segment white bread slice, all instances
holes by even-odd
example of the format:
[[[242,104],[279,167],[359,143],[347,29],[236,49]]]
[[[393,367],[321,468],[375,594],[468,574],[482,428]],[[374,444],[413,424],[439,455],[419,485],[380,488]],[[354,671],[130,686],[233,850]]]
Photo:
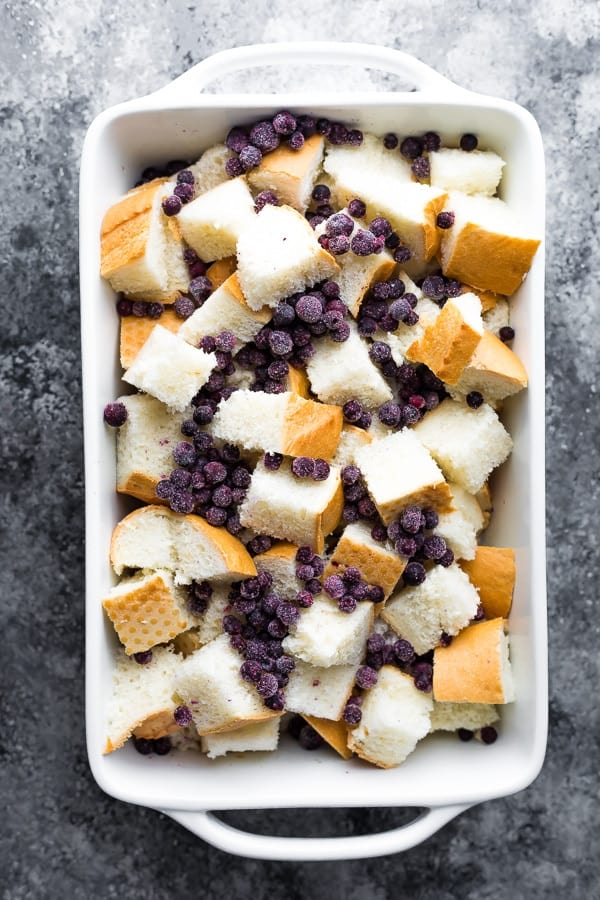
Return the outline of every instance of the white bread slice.
[[[497,198],[479,197],[453,192],[448,196],[447,207],[455,213],[455,220],[452,228],[442,232],[440,249],[442,269],[446,276],[471,284],[477,288],[510,296],[517,290],[530,268],[540,242],[532,233],[530,228],[521,222],[506,203]]]
[[[348,566],[355,566],[360,570],[363,580],[372,585],[378,585],[384,590],[385,599],[391,595],[406,565],[406,560],[398,555],[388,542],[384,544],[374,540],[371,535],[371,526],[363,522],[356,522],[346,526],[335,548],[324,573],[324,577],[341,572]]]
[[[190,709],[194,723],[200,735],[233,730],[248,724],[266,721],[281,715],[265,706],[254,685],[245,682],[240,675],[240,667],[244,659],[230,644],[228,634],[222,634],[182,661],[177,670],[174,682],[174,690],[183,703]]]
[[[374,409],[392,398],[392,390],[370,358],[367,343],[360,337],[354,323],[350,323],[350,334],[348,340],[342,343],[335,342],[330,337],[324,337],[315,344],[315,352],[308,362],[306,368],[312,391],[322,402],[343,405],[350,399],[357,399],[368,408]]]
[[[348,745],[358,756],[382,768],[390,768],[400,765],[414,749],[418,741],[430,731],[430,717],[433,706],[431,695],[417,689],[411,676],[404,673],[392,666],[385,666],[379,670],[377,684],[366,693],[363,700],[361,721],[356,727],[349,730]]]
[[[254,562],[258,572],[264,571],[270,574],[273,580],[272,590],[284,598],[290,600],[294,600],[298,591],[302,590],[304,585],[296,576],[297,564],[296,560],[297,546],[285,541],[275,542],[269,550],[254,557]]]
[[[355,464],[355,453],[360,448],[369,445],[374,439],[373,435],[364,429],[352,425],[344,424],[334,456],[332,458],[331,463],[341,469],[349,465]]]
[[[258,192],[268,190],[274,192],[281,202],[292,207],[303,214],[310,203],[312,189],[323,158],[324,138],[320,135],[316,134],[306,139],[300,150],[294,150],[282,143],[277,149],[265,155],[259,166],[248,174],[248,179],[253,189]]]
[[[508,458],[514,443],[493,409],[485,403],[475,410],[464,403],[447,398],[435,409],[429,412],[413,429],[417,437],[431,453],[448,479],[474,494],[480,490],[491,472]]]
[[[353,689],[358,664],[348,665],[336,665],[325,668],[310,665],[297,659],[295,669],[289,674],[289,682],[285,689],[286,709],[292,712],[314,716],[331,720],[338,720],[342,717],[345,705]]]
[[[115,291],[121,291],[136,298],[166,302],[174,302],[179,293],[187,290],[189,276],[183,258],[183,247],[177,222],[164,215],[161,206],[162,199],[169,194],[172,186],[166,179],[157,179],[131,191],[114,204],[105,214],[101,228],[101,275],[108,280]]]
[[[374,442],[369,446],[360,449],[355,453],[356,464],[361,470],[369,492],[384,522],[388,524],[408,506],[417,505],[434,508],[441,512],[451,509],[451,493],[442,473],[428,451],[415,435],[414,430],[404,429]]]
[[[256,466],[246,498],[240,509],[240,520],[243,526],[250,528],[256,532],[289,541],[299,546],[309,545],[318,553],[323,551],[325,537],[338,526],[343,508],[343,495],[339,470],[332,467],[327,479],[317,483],[309,479],[298,479],[292,474],[289,461],[285,459],[278,471],[267,471],[261,461]]]
[[[367,601],[358,603],[355,611],[349,614],[340,611],[336,602],[319,594],[312,606],[302,612],[298,623],[290,628],[290,634],[283,641],[284,651],[313,666],[324,667],[348,665],[353,666],[358,665],[365,654],[366,642],[371,630],[374,619],[373,604]]]
[[[180,412],[186,409],[197,392],[206,382],[217,361],[214,353],[207,353],[188,344],[177,336],[158,324],[153,330],[134,360],[122,377],[124,381],[155,397],[171,408]]]
[[[493,404],[517,393],[527,386],[528,379],[526,370],[518,356],[491,331],[485,330],[483,335],[467,365],[454,385],[455,390],[465,396],[472,391],[479,391],[488,403]]]
[[[397,634],[411,643],[417,654],[424,654],[438,645],[442,632],[454,636],[469,623],[476,613],[479,602],[479,596],[475,588],[458,565],[453,564],[447,568],[437,565],[428,572],[425,581],[417,586],[404,588],[391,597],[380,615],[392,627]]]
[[[477,539],[484,526],[484,516],[480,505],[475,497],[456,484],[450,483],[450,487],[452,494],[453,511],[439,514],[439,522],[434,532],[444,538],[454,553],[456,559],[473,560],[477,549]]]
[[[506,163],[499,155],[491,151],[476,150],[467,152],[460,149],[442,148],[429,154],[430,172],[430,184],[448,191],[458,191],[468,194],[481,194],[492,197],[496,192],[502,176],[502,170]]]
[[[409,347],[406,356],[412,362],[420,362],[426,364],[436,376],[446,383],[452,385],[456,384],[466,366],[468,365],[482,338],[484,331],[481,315],[481,301],[474,293],[465,293],[448,300],[433,323],[426,327],[420,340]]]
[[[306,721],[342,758],[346,760],[350,759],[353,755],[352,751],[347,747],[348,731],[346,724],[342,721],[335,721],[323,718],[307,715],[302,716]]]
[[[174,675],[182,660],[169,648],[156,647],[153,652],[151,661],[144,665],[138,664],[120,649],[115,657],[112,694],[107,711],[107,737],[103,752],[106,754],[120,748],[135,731],[139,737],[156,737],[163,736],[178,729],[173,717],[176,704],[172,699]]]
[[[206,753],[209,759],[214,759],[232,752],[238,753],[242,752],[275,751],[278,747],[280,719],[274,717],[266,721],[249,724],[228,732],[202,735],[200,739],[202,751]]]
[[[175,584],[188,584],[195,580],[244,578],[256,575],[256,568],[243,544],[223,528],[215,528],[197,515],[180,515],[163,506],[149,505],[135,510],[119,522],[113,531],[110,550],[111,565],[117,575],[121,575],[125,568],[138,569],[165,569],[175,573]]]
[[[390,253],[385,248],[382,252],[364,257],[358,256],[352,252],[348,252],[335,258],[341,267],[336,279],[340,289],[340,298],[348,308],[353,316],[357,316],[362,302],[367,292],[376,281],[385,281],[391,277],[396,267],[396,263]],[[359,230],[365,227],[365,223],[359,223],[349,214],[347,209],[340,210],[354,222],[354,229],[350,238]],[[326,233],[326,221],[315,228],[315,233],[319,236]]]
[[[120,318],[120,358],[121,366],[125,369],[129,368],[151,333],[158,324],[172,333],[177,333],[183,321],[171,307],[166,307],[158,320],[154,320],[148,317],[127,316]]]
[[[460,728],[475,731],[493,724],[500,718],[496,708],[492,704],[482,703],[463,703],[439,702],[434,700],[433,709],[431,715],[431,731],[455,731]]]
[[[148,503],[159,503],[155,490],[159,480],[166,478],[174,467],[173,450],[177,443],[183,439],[181,432],[182,415],[173,411],[147,393],[121,396],[117,401],[124,404],[128,413],[126,421],[118,430],[117,441],[116,490],[121,493],[128,494]]]
[[[247,302],[252,309],[259,310],[266,304],[275,307],[280,300],[337,274],[339,267],[335,259],[320,246],[313,230],[304,217],[289,206],[276,207],[268,204],[240,233],[237,248],[239,282]]]
[[[196,163],[189,167],[195,177],[195,193],[197,197],[209,191],[230,179],[225,167],[227,160],[235,155],[223,142],[206,149]]]
[[[240,289],[237,275],[233,274],[218,288],[211,293],[207,300],[181,325],[179,336],[192,345],[197,346],[204,335],[216,336],[223,331],[231,331],[241,343],[248,343],[272,317],[272,311],[269,306],[257,311],[250,310]]]
[[[211,261],[230,256],[235,253],[238,239],[244,229],[252,228],[255,223],[254,201],[244,177],[226,180],[183,207],[177,218],[184,239],[198,254],[204,261]]]
[[[187,591],[174,584],[171,573],[165,570],[159,570],[155,572],[144,572],[123,580],[111,590],[102,601],[102,605],[113,625],[128,655],[147,650],[159,643],[165,643],[192,626],[194,618],[189,611]]]
[[[212,424],[212,433],[223,440],[240,445],[249,450],[262,450],[292,456],[306,456],[330,460],[337,446],[344,416],[340,407],[307,400],[289,391],[274,395],[258,391],[238,390],[220,404]]]
[[[509,657],[509,642],[504,630],[504,621],[501,617],[491,620],[478,622],[466,628],[446,647],[437,647],[434,652],[433,681],[433,693],[436,700],[446,702],[504,704],[514,700],[515,692]]]
[[[516,575],[515,558],[515,551],[511,548],[503,548],[483,546],[478,546],[474,559],[461,561],[461,568],[465,571],[473,585],[478,589],[481,602],[486,618],[491,619],[499,617],[508,618],[511,609]]]

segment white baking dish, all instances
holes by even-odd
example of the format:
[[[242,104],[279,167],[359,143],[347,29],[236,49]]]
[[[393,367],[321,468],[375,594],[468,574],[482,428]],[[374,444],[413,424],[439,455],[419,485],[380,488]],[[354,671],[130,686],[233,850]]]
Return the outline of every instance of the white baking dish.
[[[463,744],[452,735],[433,735],[424,740],[400,768],[382,771],[356,760],[346,762],[329,752],[307,753],[285,737],[279,752],[210,761],[192,752],[164,757],[141,757],[131,745],[105,758],[101,753],[105,740],[105,711],[111,687],[111,657],[116,637],[104,618],[100,599],[114,581],[108,562],[109,540],[113,526],[133,504],[114,492],[114,435],[102,423],[103,406],[123,391],[118,360],[118,325],[111,288],[99,278],[99,227],[104,210],[132,185],[145,166],[172,158],[192,158],[223,137],[234,123],[251,122],[282,107],[337,118],[373,132],[421,133],[432,128],[450,142],[466,131],[478,133],[481,145],[498,151],[507,162],[502,194],[541,236],[544,228],[544,163],[540,133],[531,115],[515,104],[462,90],[412,57],[390,49],[358,44],[305,43],[255,46],[226,51],[202,62],[159,92],[115,107],[101,114],[90,127],[84,146],[81,171],[80,230],[81,300],[86,486],[86,636],[87,739],[90,764],[98,784],[114,798],[162,810],[206,840],[230,852],[260,858],[305,860],[353,858],[387,854],[414,846],[468,806],[516,792],[530,784],[542,767],[547,733],[547,667],[544,508],[544,264],[542,248],[513,302],[514,346],[530,373],[530,388],[506,404],[504,420],[515,439],[515,451],[496,479],[494,521],[486,536],[487,543],[516,547],[518,574],[511,623],[512,655],[518,700],[502,710],[501,737],[494,745]],[[347,807],[352,806],[424,806],[428,810],[409,825],[383,834],[331,839],[278,838],[246,834],[224,824],[206,810],[287,807]],[[386,70],[413,82],[417,92],[314,96],[305,94],[228,96],[206,96],[200,90],[217,77],[245,67],[289,63],[355,65]]]

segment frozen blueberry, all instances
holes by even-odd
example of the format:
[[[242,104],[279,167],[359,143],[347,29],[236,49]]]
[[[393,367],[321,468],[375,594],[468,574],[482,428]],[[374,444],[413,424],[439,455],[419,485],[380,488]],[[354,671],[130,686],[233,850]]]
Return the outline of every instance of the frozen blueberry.
[[[468,742],[472,740],[474,736],[474,731],[464,728],[457,728],[457,734],[459,738],[462,742]]]
[[[339,610],[345,613],[350,614],[354,612],[357,605],[357,601],[351,594],[347,593],[338,599],[338,606]]]
[[[333,328],[332,328],[330,332],[330,336],[333,341],[341,343],[346,341],[350,336],[350,328],[349,324],[345,322],[341,322]]]
[[[391,349],[388,344],[380,341],[374,341],[369,350],[369,355],[373,362],[380,364],[391,358]]]
[[[298,741],[303,749],[310,751],[316,750],[323,745],[324,740],[313,727],[308,724],[306,724],[299,730]]]
[[[157,496],[162,499],[167,500],[171,498],[174,488],[170,480],[166,479],[162,479],[157,483],[155,491]]]
[[[484,401],[483,397],[481,393],[477,391],[472,391],[466,395],[466,401],[467,405],[473,409],[477,409],[482,405]]]
[[[272,331],[268,338],[269,347],[274,355],[280,356],[284,356],[292,352],[294,345],[291,337],[287,332],[276,330],[277,331]]]
[[[331,130],[332,124],[327,118],[321,118],[316,121],[316,132],[324,136],[328,136]]]
[[[354,698],[350,698],[345,707],[343,714],[343,719],[347,724],[352,725],[359,724],[362,718],[362,712],[359,704],[350,701]]]
[[[192,315],[196,308],[194,301],[189,296],[179,296],[174,304],[174,311],[179,318],[186,319]]]
[[[328,220],[326,226],[326,232],[329,237],[340,235],[351,236],[354,229],[354,224],[351,218],[344,213],[338,213],[331,216]]]
[[[378,410],[378,418],[386,426],[394,428],[398,427],[402,419],[402,411],[400,406],[396,402],[390,401],[382,405]]]
[[[297,119],[288,111],[279,111],[274,117],[272,121],[273,129],[277,134],[285,136],[291,135],[297,128]]]
[[[351,243],[351,249],[357,256],[367,256],[376,252],[379,246],[377,237],[370,231],[362,229],[359,229],[352,238]]]
[[[269,471],[277,471],[280,467],[283,461],[283,455],[278,453],[265,453],[263,461],[265,469]]]
[[[263,673],[260,677],[257,683],[257,691],[261,697],[268,698],[277,693],[279,686],[276,676],[269,673]]]
[[[206,300],[212,291],[213,287],[212,283],[207,276],[200,276],[191,281],[188,289],[194,300],[200,304]]]
[[[495,742],[498,736],[496,729],[492,726],[485,726],[480,729],[480,734],[482,742],[489,745]]]
[[[329,476],[330,472],[330,466],[326,461],[320,458],[314,459],[314,467],[312,476],[313,480],[318,482],[326,480]]]
[[[241,150],[239,156],[239,162],[244,172],[247,172],[257,167],[260,163],[262,159],[262,154],[260,149],[252,145],[248,145]]]
[[[344,582],[340,576],[336,575],[330,575],[323,581],[323,587],[326,593],[333,599],[340,599],[345,594],[346,590]]]
[[[394,250],[393,257],[396,262],[400,264],[404,264],[410,260],[412,255],[411,250],[407,246],[401,245]]]
[[[132,315],[132,301],[120,295],[116,303],[116,309],[119,316],[124,317]]]
[[[210,423],[214,417],[214,409],[208,404],[199,404],[194,411],[193,416],[193,421],[199,425],[205,425]]]
[[[398,145],[399,142],[396,134],[390,132],[385,135],[383,139],[384,146],[388,149],[395,149]]]
[[[398,555],[411,559],[417,552],[417,542],[412,538],[401,536],[395,542],[394,547]]]
[[[367,690],[373,687],[378,682],[378,675],[376,670],[366,665],[362,665],[357,671],[355,678],[355,682],[360,689]]]
[[[133,654],[134,661],[141,665],[145,665],[149,664],[152,660],[153,655],[151,649],[139,652]]]
[[[240,153],[243,148],[249,145],[250,141],[247,131],[243,127],[236,126],[231,129],[228,134],[225,141],[228,148],[236,153]]]
[[[188,203],[194,198],[194,188],[192,184],[186,183],[185,182],[176,185],[173,191],[174,196],[178,197],[184,205]]]
[[[513,340],[515,335],[514,329],[510,326],[502,326],[499,330],[499,337],[502,342],[507,343]]]
[[[438,301],[442,299],[446,296],[446,285],[443,277],[439,275],[429,275],[423,280],[422,287],[423,294],[434,301]]]
[[[419,507],[415,506],[408,506],[402,513],[399,520],[400,524],[404,531],[410,534],[414,534],[422,528],[424,524],[424,518]]]
[[[403,580],[406,585],[415,586],[422,584],[425,580],[426,576],[426,570],[420,563],[412,561],[408,563],[402,575]]]
[[[294,475],[299,478],[308,478],[313,477],[315,465],[314,460],[309,457],[304,456],[302,457],[298,457],[293,460],[291,466],[291,470]]]
[[[291,324],[295,318],[295,312],[294,307],[285,301],[281,301],[275,309],[273,315],[272,323],[277,328]]]
[[[415,687],[419,690],[428,693],[432,691],[433,668],[431,664],[426,662],[418,662],[413,668],[413,675]]]
[[[171,195],[163,199],[161,204],[164,215],[171,216],[177,215],[181,211],[182,205],[182,201],[177,195]]]
[[[250,143],[264,153],[270,152],[278,147],[279,143],[279,138],[273,124],[267,121],[261,121],[252,127],[250,134]],[[241,157],[244,150],[240,154]]]
[[[466,133],[461,136],[460,141],[460,148],[464,151],[470,152],[476,149],[478,145],[478,140],[475,134],[470,133]]]
[[[417,179],[422,180],[429,178],[430,172],[430,166],[429,159],[424,156],[419,156],[411,163],[411,170]]]
[[[184,469],[176,468],[169,474],[170,481],[174,489],[180,489],[189,487],[192,480],[192,473]]]
[[[186,705],[181,705],[176,707],[174,711],[174,719],[177,725],[181,727],[186,727],[192,723],[192,715],[190,710]]]
[[[437,215],[436,220],[436,224],[438,228],[445,230],[451,228],[454,223],[455,217],[454,212],[450,211],[442,211]]]
[[[195,511],[196,501],[194,496],[192,493],[182,490],[174,490],[169,502],[170,508],[174,511],[181,514],[189,514]]]
[[[385,595],[383,589],[378,585],[369,585],[367,589],[366,599],[371,602],[376,603],[384,602]]]
[[[103,414],[104,422],[111,427],[121,427],[125,422],[127,420],[128,414],[126,406],[120,402],[114,402],[106,405]]]
[[[236,343],[236,336],[230,331],[221,331],[215,339],[215,344],[216,350],[226,353],[231,353],[235,347]]]
[[[137,752],[143,755],[148,755],[152,753],[153,749],[153,741],[143,738],[134,738],[134,746]]]
[[[432,508],[426,508],[422,510],[422,514],[424,518],[424,526],[426,530],[431,530],[437,527],[439,523],[439,516],[436,510]]]
[[[439,134],[432,131],[427,131],[423,136],[423,150],[430,152],[435,152],[440,149],[441,143],[441,139]]]
[[[438,560],[442,558],[448,548],[445,541],[440,535],[428,535],[424,540],[422,550],[426,558],[434,560]]]
[[[310,591],[306,590],[297,591],[295,600],[297,605],[302,608],[306,608],[310,607],[313,603],[313,595]]]
[[[396,232],[392,232],[385,240],[385,247],[391,250],[395,250],[399,246],[400,242],[400,236]]]
[[[300,615],[297,608],[292,604],[286,601],[284,601],[278,605],[276,612],[277,617],[286,627],[297,623],[299,619]]]
[[[410,135],[403,140],[400,146],[400,151],[403,156],[408,159],[413,160],[422,154],[423,147],[423,143],[421,139]]]
[[[185,441],[181,441],[176,445],[173,451],[173,456],[174,460],[178,466],[191,466],[196,462],[197,456],[196,451],[193,444]]]
[[[385,542],[387,538],[387,531],[385,525],[379,522],[380,523],[375,524],[371,530],[371,535],[373,539],[379,542]]]
[[[323,314],[323,306],[318,297],[312,294],[307,294],[302,296],[296,301],[295,312],[297,317],[302,321],[306,323],[318,323]]]
[[[226,172],[229,176],[233,178],[241,176],[245,170],[243,165],[239,158],[236,155],[235,157],[231,157],[226,160],[225,167]]]
[[[203,472],[206,479],[209,484],[219,484],[226,480],[228,474],[226,466],[217,461],[210,461],[204,467]]]
[[[256,659],[247,659],[242,664],[240,668],[240,673],[244,681],[251,683],[257,684],[262,676],[263,672],[261,665]]]
[[[363,407],[360,401],[352,399],[346,402],[343,407],[343,414],[345,419],[352,424],[358,422],[363,412]]]
[[[398,662],[405,664],[411,663],[415,657],[414,649],[411,643],[405,639],[399,638],[393,645],[393,649],[394,655]]]
[[[316,201],[320,203],[329,200],[331,195],[330,188],[323,184],[316,184],[312,191],[312,198]]]
[[[354,198],[349,202],[348,207],[348,211],[352,217],[357,218],[363,218],[366,213],[366,206],[364,202],[358,198]]]
[[[258,212],[263,209],[265,205],[272,205],[277,206],[279,205],[279,201],[276,195],[272,191],[266,190],[259,193],[255,198],[255,211]]]

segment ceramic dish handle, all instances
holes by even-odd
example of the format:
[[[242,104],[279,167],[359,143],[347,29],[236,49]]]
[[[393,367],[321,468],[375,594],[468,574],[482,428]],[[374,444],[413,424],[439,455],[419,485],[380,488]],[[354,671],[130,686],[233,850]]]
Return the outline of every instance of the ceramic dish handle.
[[[443,806],[429,809],[408,824],[385,832],[349,837],[327,838],[310,838],[282,837],[252,834],[233,827],[223,822],[210,812],[203,811],[191,812],[167,810],[161,811],[190,831],[218,849],[232,854],[250,858],[274,861],[326,861],[368,858],[398,853],[412,848],[428,838],[458,815],[470,807],[470,804]]]
[[[377,69],[410,80],[420,91],[434,91],[438,94],[468,93],[466,91],[413,56],[391,48],[362,43],[314,42],[283,42],[244,46],[219,52],[205,59],[156,93],[162,97],[193,98],[214,80],[237,71],[264,66],[309,64],[330,66],[342,65]]]

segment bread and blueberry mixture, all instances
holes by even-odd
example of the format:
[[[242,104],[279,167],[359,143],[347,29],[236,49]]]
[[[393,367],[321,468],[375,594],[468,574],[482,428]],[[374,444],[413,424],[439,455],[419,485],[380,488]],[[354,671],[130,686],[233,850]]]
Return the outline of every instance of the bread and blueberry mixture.
[[[281,730],[311,751],[327,745],[346,760],[355,755],[379,767],[397,767],[431,732],[452,731],[462,740],[496,741],[499,706],[514,700],[507,631],[515,577],[515,551],[479,543],[494,511],[489,477],[510,455],[513,443],[501,420],[503,402],[528,384],[524,365],[511,349],[510,300],[530,268],[539,241],[499,196],[504,161],[469,133],[444,145],[438,133],[373,135],[334,121],[280,111],[272,119],[232,128],[224,142],[205,151],[197,162],[173,161],[163,169],[147,168],[138,184],[107,211],[102,226],[102,273],[117,293],[123,382],[135,389],[107,404],[103,419],[117,430],[116,490],[143,502],[114,529],[109,558],[119,582],[101,602],[119,638],[105,752],[116,750],[131,738],[142,755],[195,747],[212,759],[227,753],[276,750]]]

